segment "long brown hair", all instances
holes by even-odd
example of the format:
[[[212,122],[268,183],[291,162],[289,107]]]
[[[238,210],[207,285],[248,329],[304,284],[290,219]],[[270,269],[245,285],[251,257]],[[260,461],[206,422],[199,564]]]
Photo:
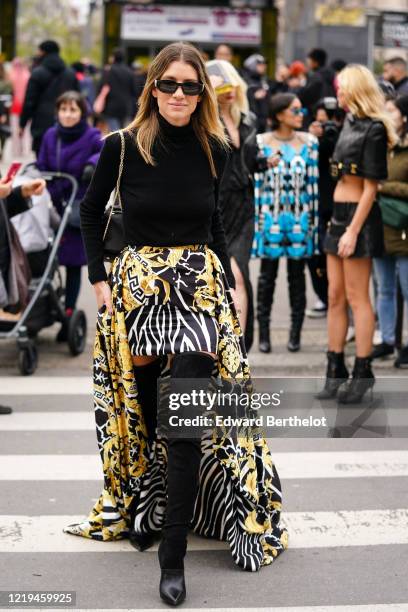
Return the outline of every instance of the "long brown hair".
[[[139,100],[138,110],[135,119],[124,129],[131,132],[135,132],[135,140],[141,155],[147,164],[155,165],[155,161],[152,155],[152,148],[160,132],[157,101],[152,94],[155,79],[160,79],[171,63],[175,61],[181,61],[190,65],[195,69],[199,79],[205,86],[200,102],[191,117],[192,126],[201,145],[208,158],[212,174],[216,178],[216,171],[210,144],[211,139],[216,141],[221,147],[228,148],[228,142],[221,122],[219,118],[217,101],[215,93],[208,76],[203,59],[198,50],[191,43],[177,42],[168,45],[162,49],[154,59],[149,68],[144,88]]]

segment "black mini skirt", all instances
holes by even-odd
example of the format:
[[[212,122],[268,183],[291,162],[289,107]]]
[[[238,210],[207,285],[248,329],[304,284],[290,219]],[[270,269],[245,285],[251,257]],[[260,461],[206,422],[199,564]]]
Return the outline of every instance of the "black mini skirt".
[[[381,213],[377,200],[375,201],[364,223],[358,236],[355,250],[351,258],[376,257],[381,257],[384,253],[384,246],[383,225]],[[354,202],[334,202],[332,216],[328,226],[323,245],[323,249],[326,254],[338,255],[338,243],[340,238],[346,230],[354,215],[358,204]]]

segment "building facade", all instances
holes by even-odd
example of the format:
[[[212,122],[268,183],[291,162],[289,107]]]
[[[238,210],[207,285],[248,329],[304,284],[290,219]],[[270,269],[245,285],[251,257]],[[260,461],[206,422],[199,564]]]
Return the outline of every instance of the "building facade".
[[[406,58],[408,54],[408,0],[275,0],[279,12],[278,25],[278,53],[280,58],[288,63],[296,59],[304,59],[308,50],[314,47],[321,47],[327,49],[331,60],[341,58],[348,62],[358,62],[374,67],[376,60],[381,61],[391,55],[401,55]]]

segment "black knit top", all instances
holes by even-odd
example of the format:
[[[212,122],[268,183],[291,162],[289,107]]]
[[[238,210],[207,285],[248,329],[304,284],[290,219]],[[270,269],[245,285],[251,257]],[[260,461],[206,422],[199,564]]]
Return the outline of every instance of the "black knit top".
[[[226,246],[221,214],[216,202],[218,198],[218,184],[222,176],[228,154],[217,145],[213,145],[212,150],[217,173],[217,180],[212,177],[208,159],[197,138],[191,123],[182,127],[173,126],[159,114],[160,135],[152,150],[155,166],[147,164],[139,153],[133,134],[125,131],[125,148],[124,165],[120,190],[123,209],[124,232],[126,243],[132,246],[177,246],[195,244],[208,244],[221,260],[231,288],[235,286]],[[93,177],[81,206],[81,227],[87,255],[89,280],[92,284],[107,278],[103,262],[103,215],[106,203],[115,187],[119,169],[121,142],[119,134],[115,133],[106,139]]]

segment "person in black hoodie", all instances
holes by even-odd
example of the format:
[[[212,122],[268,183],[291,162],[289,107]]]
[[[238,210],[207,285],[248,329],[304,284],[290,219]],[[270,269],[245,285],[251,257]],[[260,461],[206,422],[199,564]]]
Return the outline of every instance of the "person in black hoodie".
[[[33,149],[37,156],[39,151],[43,135],[55,123],[55,102],[59,96],[69,90],[79,91],[79,84],[74,72],[66,66],[59,54],[60,48],[56,41],[48,40],[39,44],[40,63],[33,70],[28,84],[22,112],[20,119],[20,130],[22,131],[31,119],[31,132],[33,140]]]
[[[113,51],[113,63],[105,72],[102,78],[101,86],[108,85],[110,89],[106,99],[105,107],[103,113],[107,121],[111,131],[115,131],[128,124],[133,116],[135,100],[140,96],[140,89],[134,72],[126,65],[124,51],[118,48]]]
[[[267,122],[270,98],[273,92],[272,84],[266,75],[267,65],[266,60],[261,54],[253,54],[244,61],[244,69],[242,75],[248,86],[247,94],[250,110],[257,116],[257,133],[264,133],[267,129]]]
[[[335,75],[334,71],[326,66],[327,60],[327,52],[323,49],[316,48],[311,50],[307,57],[307,62],[309,69],[308,79],[306,85],[298,92],[298,96],[303,106],[309,110],[309,121],[306,123],[311,123],[311,118],[313,107],[317,104],[319,100],[325,97],[335,97],[334,81]]]

